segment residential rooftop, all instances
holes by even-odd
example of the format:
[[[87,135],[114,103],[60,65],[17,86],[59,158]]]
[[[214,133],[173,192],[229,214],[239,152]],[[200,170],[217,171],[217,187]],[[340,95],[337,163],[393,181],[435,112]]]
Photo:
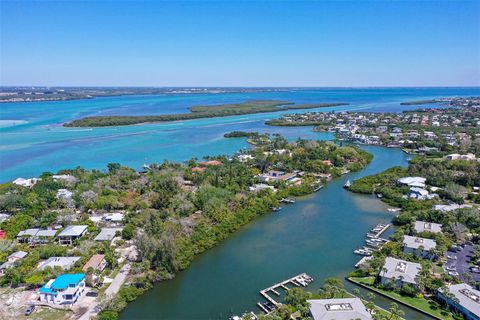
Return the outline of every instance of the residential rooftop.
[[[373,319],[371,315],[368,311],[365,306],[359,298],[340,298],[336,299],[329,299],[307,300],[310,306],[310,312],[314,320],[345,320],[358,319],[362,320]]]

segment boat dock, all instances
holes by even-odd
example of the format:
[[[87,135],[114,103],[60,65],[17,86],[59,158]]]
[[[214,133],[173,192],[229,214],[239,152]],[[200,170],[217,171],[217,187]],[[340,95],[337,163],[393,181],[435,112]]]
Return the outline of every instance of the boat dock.
[[[378,224],[377,226],[370,231],[367,235],[368,238],[379,238],[390,226],[390,224]]]
[[[354,250],[354,253],[360,255],[367,256],[367,257],[372,255],[374,251],[378,250],[386,243],[390,241],[380,237],[390,226],[390,224],[379,224],[368,232],[366,236],[366,245],[358,249]],[[360,260],[358,264],[365,261]]]
[[[268,293],[271,292],[279,297],[281,294],[277,289],[281,288],[288,292],[289,289],[286,284],[291,284],[298,287],[305,287],[309,285],[314,279],[306,273],[303,273],[298,275],[271,286],[260,291],[260,295],[261,295],[268,301],[265,303],[258,302],[257,304],[261,310],[268,314],[270,312],[276,309],[277,306],[281,304],[273,299]]]

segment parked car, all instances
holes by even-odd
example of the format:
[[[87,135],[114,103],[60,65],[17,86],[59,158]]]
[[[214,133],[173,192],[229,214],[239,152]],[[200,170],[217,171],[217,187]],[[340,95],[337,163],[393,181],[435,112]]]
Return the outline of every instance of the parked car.
[[[24,313],[25,316],[30,316],[28,315],[32,314],[35,309],[35,305],[28,305],[25,310]]]
[[[97,297],[98,295],[99,294],[95,291],[90,291],[86,293],[86,296],[93,297]]]

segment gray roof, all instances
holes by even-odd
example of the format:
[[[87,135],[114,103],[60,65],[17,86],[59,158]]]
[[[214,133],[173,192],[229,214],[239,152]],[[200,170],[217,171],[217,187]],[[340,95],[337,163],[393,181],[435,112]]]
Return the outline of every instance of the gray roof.
[[[365,306],[359,298],[340,298],[336,299],[329,299],[307,300],[310,305],[310,312],[314,320],[346,320],[357,319],[366,320],[373,319],[371,315],[367,310]]]
[[[17,236],[17,237],[34,236],[35,236],[40,229],[38,228],[31,228],[33,229],[28,229],[20,231]]]
[[[419,247],[423,247],[424,250],[427,251],[436,247],[436,241],[431,239],[417,237],[405,235],[404,237],[403,244],[405,247],[414,249],[418,249]]]
[[[38,237],[54,237],[56,235],[57,231],[58,230],[51,229],[47,229],[45,230],[39,230],[35,236]]]
[[[448,287],[448,291],[455,296],[458,300],[458,304],[464,308],[468,310],[473,314],[480,318],[480,291],[474,289],[469,285],[465,283],[460,284],[450,285]],[[438,290],[443,293],[444,290],[441,288]]]
[[[57,266],[62,268],[66,270],[70,269],[74,265],[76,261],[80,259],[80,257],[51,257],[42,264],[39,268],[39,270],[43,270],[48,267],[52,267],[53,268]]]
[[[88,227],[87,225],[72,225],[67,227],[57,236],[80,236],[85,232]]]
[[[18,251],[13,253],[7,257],[8,260],[16,258],[14,259],[22,259],[28,255],[28,252],[22,251]]]
[[[422,221],[416,221],[414,227],[415,231],[419,233],[422,232],[432,232],[437,233],[441,232],[442,225],[437,223],[426,222]]]
[[[117,231],[121,231],[123,229],[119,228],[102,228],[100,233],[93,239],[96,241],[110,241],[114,238]]]
[[[397,259],[392,257],[387,257],[384,265],[380,273],[380,276],[389,279],[400,279],[401,276],[403,279],[402,281],[407,283],[416,284],[416,279],[417,275],[421,269],[421,265],[418,263],[409,262],[404,260]]]

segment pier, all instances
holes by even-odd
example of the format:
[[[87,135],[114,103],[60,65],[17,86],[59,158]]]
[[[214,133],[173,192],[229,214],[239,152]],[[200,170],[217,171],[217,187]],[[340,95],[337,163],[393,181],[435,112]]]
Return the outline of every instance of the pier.
[[[390,224],[378,224],[377,226],[370,231],[367,235],[368,238],[379,238],[390,226]]]
[[[306,273],[303,273],[298,275],[271,286],[262,290],[260,290],[260,294],[267,300],[267,303],[263,303],[259,302],[257,304],[263,312],[268,313],[274,310],[281,304],[272,298],[268,293],[271,292],[278,296],[282,295],[275,289],[281,288],[288,292],[289,289],[286,284],[291,284],[298,287],[305,287],[309,285],[314,279]]]

